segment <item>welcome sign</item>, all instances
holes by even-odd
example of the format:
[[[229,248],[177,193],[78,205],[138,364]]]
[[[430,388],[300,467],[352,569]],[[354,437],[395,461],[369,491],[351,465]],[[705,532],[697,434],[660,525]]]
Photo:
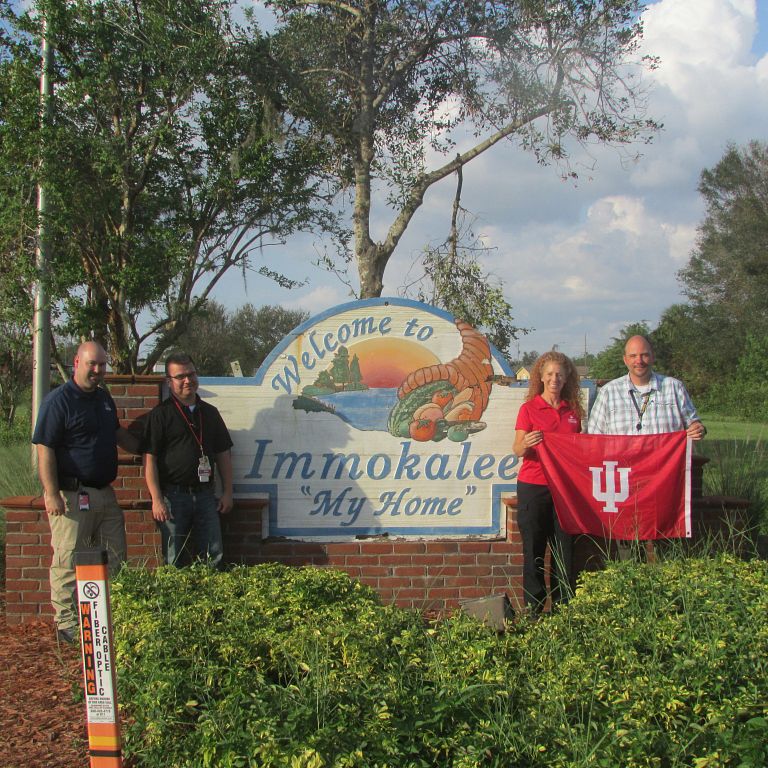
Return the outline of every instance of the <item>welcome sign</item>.
[[[512,452],[515,418],[527,390],[506,385],[512,374],[507,363],[478,330],[434,307],[405,299],[383,298],[355,302],[332,308],[299,326],[279,344],[252,378],[201,379],[200,395],[218,407],[232,434],[236,497],[270,499],[263,536],[325,541],[381,535],[404,537],[498,537],[506,534],[503,495],[515,491],[519,460]]]

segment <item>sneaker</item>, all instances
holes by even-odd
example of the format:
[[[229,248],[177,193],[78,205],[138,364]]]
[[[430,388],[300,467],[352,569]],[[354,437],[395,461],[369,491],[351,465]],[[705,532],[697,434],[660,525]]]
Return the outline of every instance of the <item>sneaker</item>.
[[[58,628],[56,633],[57,641],[61,643],[71,644],[75,644],[75,639],[74,632],[70,630],[62,628]]]

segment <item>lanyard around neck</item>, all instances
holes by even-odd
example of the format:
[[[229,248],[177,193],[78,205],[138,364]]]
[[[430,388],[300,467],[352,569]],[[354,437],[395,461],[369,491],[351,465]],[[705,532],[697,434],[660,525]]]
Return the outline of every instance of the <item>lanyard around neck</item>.
[[[642,419],[647,409],[652,392],[652,389],[642,395],[641,394],[642,402],[642,406],[639,406],[635,395],[635,390],[630,389],[629,392],[635,409],[638,415],[638,421],[636,425],[636,430],[639,431],[642,429]]]
[[[176,398],[174,396],[173,400],[176,407],[189,429],[195,441],[198,445],[202,456],[204,454],[203,445],[203,416],[202,411],[198,406],[199,420],[199,437],[195,426],[187,416],[185,410]]]

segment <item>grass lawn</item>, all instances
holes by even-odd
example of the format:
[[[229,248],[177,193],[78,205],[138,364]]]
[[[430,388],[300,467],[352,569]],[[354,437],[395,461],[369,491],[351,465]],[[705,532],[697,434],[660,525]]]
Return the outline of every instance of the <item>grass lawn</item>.
[[[712,413],[701,413],[701,418],[707,429],[706,441],[717,440],[768,441],[768,423],[744,421]]]

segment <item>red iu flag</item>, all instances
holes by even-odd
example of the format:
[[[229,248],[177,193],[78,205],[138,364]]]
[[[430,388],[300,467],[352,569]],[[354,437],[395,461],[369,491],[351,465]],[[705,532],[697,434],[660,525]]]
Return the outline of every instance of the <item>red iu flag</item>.
[[[551,491],[560,523],[564,530],[571,534],[584,533],[611,539],[638,540],[691,537],[691,447],[685,431],[672,433],[640,436],[595,435],[544,433],[543,442],[537,446],[537,452]]]

